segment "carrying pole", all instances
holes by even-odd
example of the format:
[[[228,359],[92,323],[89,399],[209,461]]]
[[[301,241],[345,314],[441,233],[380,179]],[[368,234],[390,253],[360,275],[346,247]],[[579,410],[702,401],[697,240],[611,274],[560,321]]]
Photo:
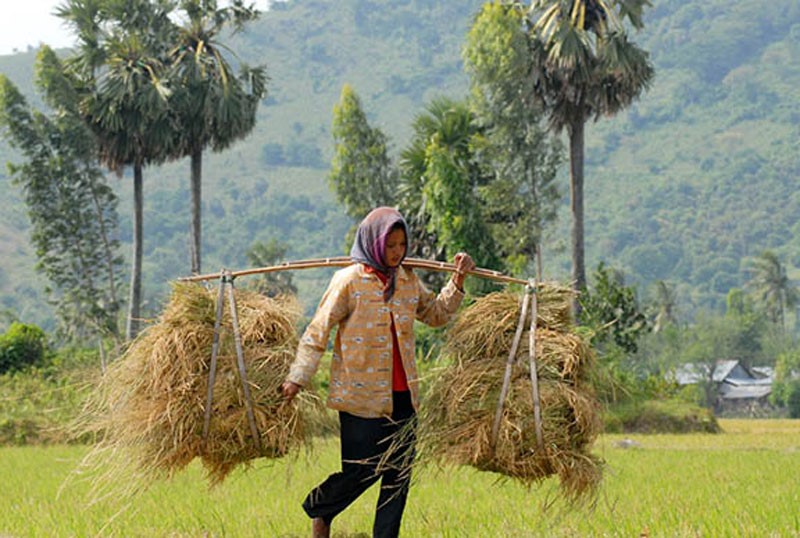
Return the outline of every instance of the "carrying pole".
[[[233,278],[243,276],[281,271],[333,267],[345,267],[354,263],[350,257],[331,257],[326,258],[292,261],[284,262],[274,266],[241,270],[230,273]],[[406,258],[403,262],[403,267],[417,268],[425,270],[444,272],[458,272],[457,267],[451,263],[413,258]],[[476,268],[465,272],[466,274],[494,281],[524,285],[529,283],[525,280],[509,276],[493,270],[481,268]],[[180,278],[179,281],[203,281],[221,278],[222,273],[212,273],[203,275],[196,275]]]

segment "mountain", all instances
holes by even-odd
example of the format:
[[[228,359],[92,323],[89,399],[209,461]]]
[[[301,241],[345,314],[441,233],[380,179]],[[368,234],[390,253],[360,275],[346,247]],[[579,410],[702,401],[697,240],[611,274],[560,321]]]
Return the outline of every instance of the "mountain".
[[[794,0],[660,0],[645,15],[645,29],[633,38],[651,53],[657,75],[651,90],[625,113],[588,125],[586,157],[586,220],[587,270],[602,262],[619,269],[645,294],[652,282],[661,278],[677,286],[681,312],[688,317],[700,309],[720,309],[728,289],[746,282],[747,257],[772,248],[796,278],[800,272],[800,150],[800,5]],[[333,106],[344,83],[350,83],[361,97],[371,121],[391,138],[395,154],[407,144],[413,117],[435,96],[463,97],[468,90],[460,53],[469,24],[482,2],[447,0],[297,0],[273,4],[258,22],[229,42],[246,63],[266,63],[271,81],[253,135],[222,154],[207,154],[204,169],[204,271],[247,267],[245,252],[255,242],[274,238],[289,243],[289,259],[342,254],[348,222],[330,194],[326,177],[332,151],[330,127]],[[149,314],[157,313],[170,281],[189,271],[189,165],[184,161],[145,169],[145,295]],[[8,309],[24,320],[51,326],[41,279],[33,271],[35,258],[27,239],[27,219],[18,189],[0,172],[0,311]],[[550,278],[569,277],[569,221],[566,170],[562,178],[564,206],[545,246],[545,271]],[[0,68],[37,104],[31,81],[33,53],[0,57]],[[295,273],[306,308],[313,308],[330,271],[316,270]],[[131,180],[126,176],[110,180],[120,194],[121,240],[130,242]],[[4,142],[0,142],[0,161],[16,158]]]

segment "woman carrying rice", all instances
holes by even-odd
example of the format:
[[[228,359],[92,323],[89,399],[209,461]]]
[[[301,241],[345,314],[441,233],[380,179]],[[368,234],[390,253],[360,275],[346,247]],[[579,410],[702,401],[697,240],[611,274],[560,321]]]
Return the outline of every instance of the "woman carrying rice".
[[[387,206],[371,211],[359,225],[351,253],[354,264],[335,274],[300,342],[296,358],[282,387],[284,396],[290,400],[315,374],[333,328],[338,327],[332,356],[328,406],[338,411],[340,422],[341,471],[332,474],[307,496],[302,506],[312,520],[313,537],[329,537],[331,521],[380,478],[381,486],[373,529],[373,537],[398,536],[410,482],[410,468],[414,452],[413,429],[419,402],[413,328],[415,318],[433,327],[448,323],[462,301],[464,275],[476,266],[469,254],[457,253],[454,259],[457,271],[437,296],[427,290],[412,271],[401,265],[407,253],[408,232],[406,222],[399,212]],[[403,429],[403,446],[398,450],[392,438]]]

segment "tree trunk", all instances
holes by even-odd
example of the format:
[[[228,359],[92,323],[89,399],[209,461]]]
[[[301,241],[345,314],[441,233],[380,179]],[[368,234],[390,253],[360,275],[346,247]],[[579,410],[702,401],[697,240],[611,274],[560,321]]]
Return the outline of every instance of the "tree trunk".
[[[202,147],[196,147],[192,150],[191,157],[191,201],[192,205],[191,224],[191,270],[192,274],[200,274],[201,270],[201,212],[202,190]]]
[[[583,194],[584,172],[584,121],[580,119],[572,122],[569,127],[570,159],[570,189],[572,220],[572,271],[573,289],[580,293],[586,288],[586,277],[584,259],[584,213]],[[576,298],[573,302],[573,311],[576,318],[580,313],[580,304]]]
[[[117,297],[116,284],[116,275],[114,269],[114,254],[106,226],[104,210],[99,201],[94,182],[92,188],[92,196],[103,242],[104,260],[106,268],[109,299],[112,304],[108,306],[113,309],[114,323],[110,328],[112,331],[112,337],[116,340],[120,338],[119,302]]]
[[[141,273],[142,265],[143,219],[143,187],[142,164],[134,164],[134,185],[133,246],[129,309],[126,331],[126,338],[131,341],[138,334],[140,327],[140,309],[142,293],[142,277]]]

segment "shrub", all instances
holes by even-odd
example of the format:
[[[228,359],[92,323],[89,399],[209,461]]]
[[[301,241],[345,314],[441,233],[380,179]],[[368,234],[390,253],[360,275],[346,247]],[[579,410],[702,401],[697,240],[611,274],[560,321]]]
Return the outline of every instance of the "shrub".
[[[683,401],[675,399],[667,400],[652,400],[632,402],[623,405],[611,406],[604,416],[605,431],[609,433],[682,433],[697,432],[718,433],[720,428],[712,412],[708,409]]]
[[[95,385],[100,374],[100,365],[97,350],[77,349],[62,349],[47,358],[45,367],[32,367],[0,375],[0,415],[0,446],[84,442],[93,440],[87,435],[76,437],[72,425],[83,406],[90,389]]]
[[[0,335],[0,374],[23,369],[30,366],[43,364],[48,352],[45,332],[37,326],[14,321],[5,334]]]
[[[794,380],[789,383],[785,390],[786,396],[786,404],[788,408],[790,418],[800,418],[800,380]]]

